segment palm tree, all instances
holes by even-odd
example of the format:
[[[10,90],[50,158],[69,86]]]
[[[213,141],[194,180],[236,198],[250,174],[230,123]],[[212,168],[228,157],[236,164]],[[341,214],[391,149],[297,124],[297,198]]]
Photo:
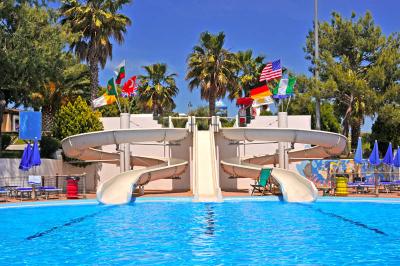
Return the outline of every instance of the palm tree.
[[[186,79],[189,80],[189,90],[200,87],[201,91],[201,98],[209,101],[209,111],[210,115],[215,115],[215,102],[217,98],[221,98],[225,96],[227,89],[234,90],[237,86],[236,78],[235,75],[237,67],[237,61],[235,55],[223,47],[224,45],[225,35],[222,31],[216,35],[211,34],[208,32],[203,32],[200,36],[200,40],[199,44],[193,47],[193,51],[187,58],[188,68]]]
[[[92,102],[97,97],[98,91],[98,80],[99,64],[104,68],[108,58],[112,59],[112,44],[110,38],[112,36],[120,45],[124,40],[124,33],[126,33],[126,27],[132,23],[127,16],[118,13],[124,4],[130,3],[132,0],[87,0],[83,1],[73,0],[64,0],[60,9],[62,17],[62,24],[69,24],[72,32],[78,36],[71,42],[71,47],[81,60],[88,62],[90,71],[91,97]]]
[[[139,76],[140,83],[138,90],[140,101],[144,103],[144,108],[152,111],[154,115],[162,115],[166,111],[171,111],[175,108],[175,104],[173,99],[177,94],[179,90],[176,85],[175,77],[178,75],[174,73],[168,74],[168,68],[166,64],[162,63],[158,63],[147,66],[142,67],[146,70],[146,75]]]
[[[53,124],[56,112],[61,106],[66,104],[71,101],[74,101],[79,95],[86,99],[91,98],[87,90],[90,86],[89,71],[87,66],[76,62],[76,60],[72,60],[64,69],[59,81],[50,81],[38,90],[31,93],[30,97],[32,105],[35,110],[41,109],[43,117],[42,122],[42,127],[44,131],[51,131]]]
[[[238,70],[237,75],[239,84],[238,89],[232,92],[230,96],[232,98],[237,98],[241,96],[248,96],[250,89],[254,87],[259,83],[259,79],[264,63],[264,56],[253,57],[253,52],[250,48],[249,50],[236,52],[236,54],[238,65]]]

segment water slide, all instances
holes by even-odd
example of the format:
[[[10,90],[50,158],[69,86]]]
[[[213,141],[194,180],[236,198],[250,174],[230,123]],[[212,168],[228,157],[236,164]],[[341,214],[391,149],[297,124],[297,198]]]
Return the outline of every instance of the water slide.
[[[218,202],[222,201],[222,195],[219,183],[219,177],[217,160],[216,155],[214,133],[211,126],[209,131],[199,131],[196,127],[193,133],[194,134],[193,141],[194,143],[193,148],[194,176],[193,181],[194,201],[203,202]]]
[[[121,144],[135,142],[158,141],[158,142],[183,140],[188,134],[188,130],[180,128],[163,128],[159,129],[122,129],[94,132],[76,135],[65,138],[62,142],[62,147],[66,156],[80,160],[101,162],[119,164],[119,153],[106,152],[101,150],[101,146],[106,145]],[[130,202],[133,188],[134,185],[144,185],[151,181],[164,178],[169,178],[177,176],[183,173],[186,169],[187,165],[187,161],[176,159],[172,159],[138,156],[131,156],[131,164],[137,166],[143,166],[146,168],[121,173],[99,184],[97,191],[97,199],[104,204],[124,204]]]
[[[288,153],[289,161],[291,162],[304,160],[308,158],[324,158],[342,153],[346,145],[346,138],[342,135],[334,133],[314,130],[305,130],[286,128],[223,128],[219,130],[225,138],[234,141],[272,141],[311,144],[316,146],[306,149],[293,151]],[[318,195],[315,185],[310,181],[304,177],[292,171],[279,168],[274,168],[272,171],[272,178],[279,183],[284,200],[291,202],[310,202],[315,201]],[[271,155],[254,156],[241,159],[235,158],[221,161],[221,165],[224,171],[233,176],[238,177],[257,179],[263,166],[278,163],[278,154],[269,154]]]

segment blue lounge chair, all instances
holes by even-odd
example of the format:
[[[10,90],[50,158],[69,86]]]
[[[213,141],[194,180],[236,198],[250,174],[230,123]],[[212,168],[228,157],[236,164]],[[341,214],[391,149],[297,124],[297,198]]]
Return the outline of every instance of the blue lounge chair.
[[[38,191],[39,191],[45,195],[46,200],[48,199],[50,194],[56,194],[58,197],[62,190],[54,186],[40,186],[42,187],[37,187]]]
[[[357,193],[368,193],[370,188],[374,188],[375,186],[375,184],[367,182],[352,182],[354,183],[349,183],[346,185],[350,188],[355,188]]]
[[[15,187],[16,197],[18,197],[19,195],[21,202],[22,200],[22,199],[25,195],[27,198],[31,198],[32,192],[32,187],[17,187],[16,189]]]
[[[257,191],[261,193],[261,195],[265,195],[265,192],[269,189],[267,188],[270,175],[271,177],[272,168],[263,168],[261,170],[259,178],[256,184],[250,186],[254,187],[253,188],[251,194],[252,196],[256,190]]]
[[[0,197],[4,200],[2,201],[7,201],[7,196],[8,198],[9,191],[3,188],[0,188]]]

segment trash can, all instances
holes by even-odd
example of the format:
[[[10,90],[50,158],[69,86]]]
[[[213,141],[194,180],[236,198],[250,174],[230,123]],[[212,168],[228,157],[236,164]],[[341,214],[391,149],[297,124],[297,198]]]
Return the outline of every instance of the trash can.
[[[343,176],[338,176],[336,180],[336,188],[335,195],[338,196],[348,196],[347,179],[347,178]]]
[[[66,195],[67,199],[78,199],[78,183],[80,178],[78,177],[67,177],[66,182],[67,180]]]

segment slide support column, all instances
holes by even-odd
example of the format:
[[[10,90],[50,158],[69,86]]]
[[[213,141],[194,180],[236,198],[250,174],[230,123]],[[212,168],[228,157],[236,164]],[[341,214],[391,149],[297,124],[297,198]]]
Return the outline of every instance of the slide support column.
[[[288,167],[285,162],[286,160],[286,153],[287,143],[285,142],[280,142],[278,143],[279,155],[279,167],[283,169],[287,169]],[[281,128],[287,128],[288,126],[287,116],[287,112],[278,112],[278,127]]]
[[[120,155],[120,159],[121,163],[120,171],[123,172],[131,170],[130,161],[130,143],[123,143],[125,144],[120,144],[122,147]],[[120,116],[120,128],[123,129],[129,129],[130,127],[130,114],[128,113],[121,113]]]

